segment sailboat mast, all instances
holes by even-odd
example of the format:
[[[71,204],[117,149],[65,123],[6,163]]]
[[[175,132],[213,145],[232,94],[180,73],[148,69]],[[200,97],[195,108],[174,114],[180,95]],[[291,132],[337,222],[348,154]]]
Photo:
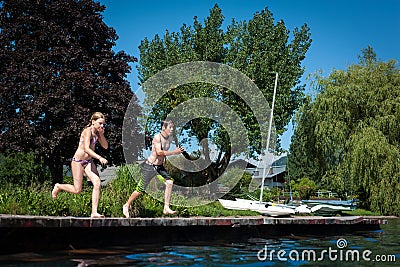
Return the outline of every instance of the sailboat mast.
[[[276,72],[273,96],[271,108],[270,121],[269,119],[268,133],[267,138],[266,153],[268,154],[270,144],[270,140],[272,128],[273,114],[274,109],[276,92],[277,88],[278,78],[278,72]],[[263,173],[262,180],[260,196],[260,203],[261,205],[263,195],[264,185],[265,176],[266,174],[267,160],[265,160],[264,163]]]

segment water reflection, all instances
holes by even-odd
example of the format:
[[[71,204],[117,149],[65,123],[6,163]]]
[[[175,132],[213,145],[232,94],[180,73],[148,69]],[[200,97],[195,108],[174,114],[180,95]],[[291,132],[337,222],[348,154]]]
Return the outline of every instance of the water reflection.
[[[375,266],[379,264],[383,266],[397,266],[400,261],[400,242],[398,238],[400,231],[400,220],[390,220],[388,225],[381,225],[382,230],[358,232],[341,236],[284,236],[272,239],[252,238],[242,243],[226,243],[222,242],[209,244],[199,243],[187,243],[183,244],[124,247],[111,247],[100,249],[70,250],[40,254],[36,253],[24,253],[0,256],[0,266],[112,266],[242,266],[302,266],[306,265],[313,266]],[[363,253],[367,253],[372,252],[367,256],[371,261],[362,260]]]

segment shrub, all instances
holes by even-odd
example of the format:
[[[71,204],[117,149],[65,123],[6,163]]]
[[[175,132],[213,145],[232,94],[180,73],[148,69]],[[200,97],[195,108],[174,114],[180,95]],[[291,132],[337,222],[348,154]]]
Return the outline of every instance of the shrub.
[[[308,199],[310,198],[312,194],[314,194],[316,190],[316,186],[315,182],[310,179],[306,177],[298,180],[297,181],[291,180],[290,183],[293,190],[293,191],[297,192],[300,198],[303,199]]]
[[[33,184],[39,183],[43,183],[50,180],[50,174],[47,167],[44,164],[42,159],[38,157],[32,152],[28,153],[18,152],[14,152],[5,156],[0,154],[0,184],[11,183],[17,185],[27,186]]]
[[[103,213],[107,216],[118,217],[123,216],[122,211],[122,206],[128,199],[131,194],[135,189],[137,184],[135,177],[140,177],[141,173],[139,166],[136,164],[125,164],[118,167],[116,171],[116,178],[111,181],[101,190],[102,193],[99,205],[99,211]],[[140,199],[142,198],[140,195],[139,199],[135,200],[135,204],[134,206],[136,210],[131,211],[132,215],[138,215],[141,208]]]

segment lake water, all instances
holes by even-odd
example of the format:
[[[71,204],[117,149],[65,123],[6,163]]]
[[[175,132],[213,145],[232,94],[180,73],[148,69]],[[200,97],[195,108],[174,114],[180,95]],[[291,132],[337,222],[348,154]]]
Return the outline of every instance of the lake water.
[[[0,256],[0,266],[113,266],[238,266],[242,267],[273,266],[399,266],[400,260],[400,219],[390,219],[388,225],[381,225],[381,230],[367,231],[362,231],[349,234],[330,236],[284,236],[277,238],[250,238],[247,242],[229,243],[213,243],[209,244],[195,243],[125,247],[111,247],[99,249],[74,250],[37,254],[29,253]]]

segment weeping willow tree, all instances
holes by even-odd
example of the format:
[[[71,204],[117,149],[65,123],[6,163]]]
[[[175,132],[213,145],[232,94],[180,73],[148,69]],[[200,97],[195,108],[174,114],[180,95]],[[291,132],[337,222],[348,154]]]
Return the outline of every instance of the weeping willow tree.
[[[291,175],[298,178],[306,174],[318,174],[312,178],[322,186],[336,191],[343,197],[347,195],[358,197],[362,207],[384,214],[400,215],[400,208],[400,73],[396,61],[392,60],[385,62],[378,61],[372,47],[362,50],[359,63],[349,66],[346,71],[338,70],[333,72],[326,78],[319,77],[315,83],[322,89],[314,101],[303,107],[302,112],[298,117],[289,159],[289,168],[293,170]]]

